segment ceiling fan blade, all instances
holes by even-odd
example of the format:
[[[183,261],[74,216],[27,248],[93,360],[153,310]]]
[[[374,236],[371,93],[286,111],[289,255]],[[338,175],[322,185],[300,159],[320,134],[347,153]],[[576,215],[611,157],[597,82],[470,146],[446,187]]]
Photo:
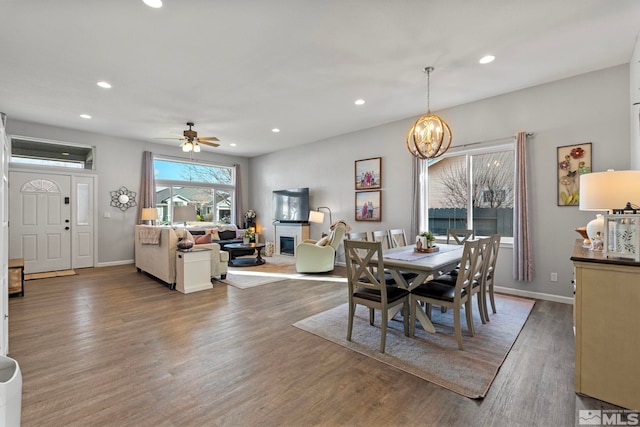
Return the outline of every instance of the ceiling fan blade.
[[[205,141],[207,140],[198,139],[198,141],[200,144],[209,146],[213,147],[217,147],[221,144],[218,144],[213,142]]]
[[[200,137],[196,138],[200,141],[202,140],[211,141],[221,141],[216,137]]]

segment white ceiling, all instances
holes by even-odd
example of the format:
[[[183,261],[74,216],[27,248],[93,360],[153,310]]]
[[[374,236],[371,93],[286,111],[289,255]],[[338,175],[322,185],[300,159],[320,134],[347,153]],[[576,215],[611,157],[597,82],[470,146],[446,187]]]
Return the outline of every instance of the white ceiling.
[[[138,0],[83,1],[79,0],[0,0],[0,110],[10,118],[147,141],[181,134],[187,121],[194,121],[200,136],[219,136],[221,147],[204,149],[232,155],[253,156],[423,114],[426,110],[426,76],[421,70],[426,66],[436,67],[431,76],[431,110],[437,110],[600,69],[629,62],[640,26],[640,0],[441,0],[321,0],[165,0],[163,9],[151,9]],[[490,65],[478,65],[479,58],[489,52],[498,58]],[[98,79],[110,82],[114,87],[107,91],[96,86]],[[354,100],[364,98],[367,104],[356,108]],[[94,116],[91,120],[80,119],[81,112]],[[275,126],[282,130],[277,134],[270,132]]]

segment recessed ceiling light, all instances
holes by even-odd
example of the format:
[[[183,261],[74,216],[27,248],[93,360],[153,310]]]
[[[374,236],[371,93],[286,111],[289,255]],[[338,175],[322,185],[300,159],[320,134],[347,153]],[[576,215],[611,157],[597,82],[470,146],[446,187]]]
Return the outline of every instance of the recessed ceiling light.
[[[355,101],[355,105],[359,105],[358,106],[365,104],[365,101],[363,99],[359,99]]]
[[[62,152],[61,155],[65,156],[69,156],[71,154],[68,152]]]
[[[154,8],[158,8],[162,7],[162,1],[160,0],[143,0],[144,3],[148,6]]]
[[[109,89],[112,87],[111,84],[105,81],[101,81],[97,82],[97,85],[102,88]]]
[[[492,62],[495,60],[495,56],[491,55],[487,55],[483,57],[479,60],[480,65],[481,64],[487,64]]]
[[[84,119],[91,119],[92,117],[91,115],[85,114],[81,114],[80,117]]]
[[[232,147],[235,147],[236,145],[236,143],[235,143],[228,144]]]
[[[273,128],[272,131],[274,133],[279,133],[280,131],[281,130],[277,128]]]

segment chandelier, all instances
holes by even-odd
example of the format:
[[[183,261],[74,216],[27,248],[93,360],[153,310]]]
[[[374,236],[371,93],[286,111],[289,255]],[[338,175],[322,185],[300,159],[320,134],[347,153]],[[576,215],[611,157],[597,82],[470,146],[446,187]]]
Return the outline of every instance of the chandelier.
[[[197,141],[195,141],[192,139],[188,139],[182,146],[182,151],[185,152],[195,152],[197,153],[201,151],[200,146]]]
[[[427,67],[423,69],[427,76],[427,113],[418,119],[408,132],[406,141],[408,149],[413,156],[422,159],[431,159],[436,158],[444,154],[450,146],[452,138],[452,134],[450,128],[446,122],[436,115],[431,113],[430,108],[430,73],[435,69],[432,67]]]

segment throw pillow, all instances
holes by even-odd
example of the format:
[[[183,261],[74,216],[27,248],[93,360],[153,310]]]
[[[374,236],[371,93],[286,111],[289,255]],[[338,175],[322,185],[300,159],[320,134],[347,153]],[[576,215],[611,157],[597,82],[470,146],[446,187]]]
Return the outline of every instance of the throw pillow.
[[[195,236],[195,244],[207,244],[212,242],[212,234],[204,234],[206,235],[201,235]]]
[[[211,241],[220,240],[219,233],[218,229],[206,229],[205,231],[206,235],[212,236],[211,237]]]
[[[330,241],[330,236],[326,236],[322,238],[317,242],[316,243],[317,246],[326,246]]]
[[[236,229],[235,232],[236,239],[242,239],[243,237],[244,230],[242,229]]]

